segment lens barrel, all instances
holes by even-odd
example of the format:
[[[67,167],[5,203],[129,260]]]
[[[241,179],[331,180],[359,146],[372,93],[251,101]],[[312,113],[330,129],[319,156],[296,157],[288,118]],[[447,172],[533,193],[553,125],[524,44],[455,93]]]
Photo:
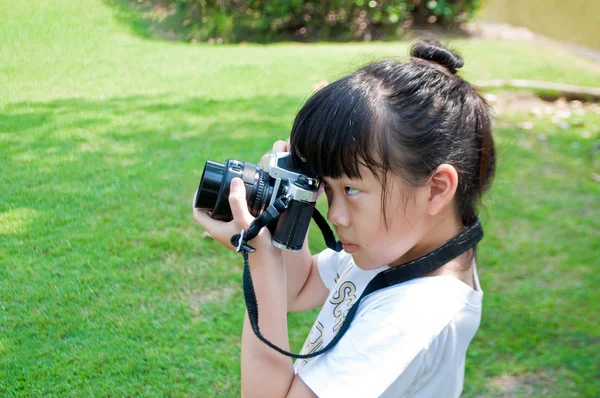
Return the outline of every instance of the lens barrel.
[[[232,159],[228,159],[224,165],[210,160],[206,162],[195,200],[195,207],[201,209],[210,211],[211,217],[217,220],[228,221],[232,220],[232,215],[228,200],[232,178],[241,178],[245,184],[248,209],[251,214],[256,217],[264,211],[273,192],[273,188],[269,183],[269,174],[261,169],[257,165]]]
[[[223,164],[211,161],[206,161],[194,203],[195,207],[209,212],[211,218],[222,221],[231,221],[233,218],[229,202],[230,185],[233,178],[240,178],[244,182],[246,193],[246,201],[248,210],[252,216],[257,217],[265,211],[272,198],[278,198],[288,194],[292,190],[302,189],[301,193],[309,192],[306,198],[301,195],[290,200],[287,207],[280,216],[267,225],[275,246],[288,250],[297,251],[302,248],[315,206],[315,200],[313,194],[316,188],[304,182],[309,180],[305,175],[291,174],[289,179],[285,173],[286,170],[293,170],[291,164],[286,163],[288,157],[278,157],[277,170],[284,170],[284,177],[276,173],[277,178],[270,175],[268,171],[263,170],[255,164],[229,159]]]
[[[225,166],[222,164],[208,160],[205,165],[199,186],[195,201],[195,207],[204,210],[211,210],[216,206],[221,184],[225,170]]]

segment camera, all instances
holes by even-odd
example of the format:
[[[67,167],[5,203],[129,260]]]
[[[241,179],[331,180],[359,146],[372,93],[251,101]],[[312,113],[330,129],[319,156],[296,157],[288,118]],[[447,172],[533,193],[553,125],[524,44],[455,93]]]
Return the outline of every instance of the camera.
[[[290,153],[281,152],[270,154],[269,169],[265,170],[252,163],[229,159],[223,164],[208,160],[205,165],[194,202],[194,206],[199,209],[208,210],[212,218],[223,221],[229,221],[233,219],[228,200],[231,180],[237,177],[243,180],[246,190],[246,200],[249,212],[256,218],[279,198],[285,198],[288,206],[272,224],[267,226],[271,232],[273,245],[279,248],[291,251],[297,251],[302,248],[313,213],[319,192],[320,182],[318,178],[310,174],[306,168],[300,169],[292,167]]]

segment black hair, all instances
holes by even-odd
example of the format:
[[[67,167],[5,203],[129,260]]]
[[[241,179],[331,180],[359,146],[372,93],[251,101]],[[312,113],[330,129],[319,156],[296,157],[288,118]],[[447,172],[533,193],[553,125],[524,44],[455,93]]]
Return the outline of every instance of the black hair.
[[[477,217],[477,205],[484,191],[490,186],[495,171],[495,153],[488,105],[473,87],[455,73],[464,64],[461,57],[440,45],[438,41],[424,40],[411,47],[410,61],[382,60],[365,66],[317,91],[299,111],[291,131],[292,162],[297,166],[305,162],[317,176],[336,178],[343,177],[360,178],[359,162],[369,168],[384,187],[382,201],[385,216],[385,189],[388,171],[401,176],[410,186],[420,186],[428,180],[440,164],[446,163],[456,167],[459,178],[456,196],[457,209],[464,225],[470,225]]]

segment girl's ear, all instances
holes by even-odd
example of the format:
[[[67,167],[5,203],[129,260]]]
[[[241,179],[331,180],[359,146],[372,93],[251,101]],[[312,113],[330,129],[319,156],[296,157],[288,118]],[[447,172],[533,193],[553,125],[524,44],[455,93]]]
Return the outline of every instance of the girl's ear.
[[[431,177],[428,185],[429,191],[429,196],[427,206],[428,214],[432,216],[441,212],[448,204],[452,202],[456,192],[458,184],[458,174],[454,166],[447,164],[440,164]]]

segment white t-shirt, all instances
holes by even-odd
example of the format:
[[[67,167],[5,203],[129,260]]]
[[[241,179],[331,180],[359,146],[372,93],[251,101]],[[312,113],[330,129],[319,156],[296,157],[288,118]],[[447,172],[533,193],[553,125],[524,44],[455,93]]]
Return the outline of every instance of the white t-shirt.
[[[418,278],[374,292],[362,300],[349,328],[334,348],[314,358],[296,360],[294,367],[297,374],[318,397],[459,397],[462,391],[466,350],[480,324],[483,293],[480,288],[476,270],[474,265],[475,290],[456,278],[444,276]],[[313,352],[326,346],[339,330],[348,310],[359,297],[370,280],[388,266],[366,272],[356,266],[350,254],[327,249],[318,255],[318,268],[322,279],[330,293],[320,312],[300,354]]]

